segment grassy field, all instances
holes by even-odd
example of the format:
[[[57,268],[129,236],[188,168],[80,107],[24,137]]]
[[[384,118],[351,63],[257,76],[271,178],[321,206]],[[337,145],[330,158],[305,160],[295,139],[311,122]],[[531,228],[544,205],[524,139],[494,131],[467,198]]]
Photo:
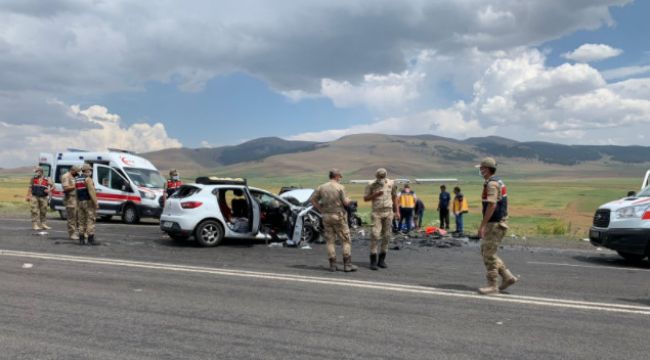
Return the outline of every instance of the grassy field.
[[[624,196],[628,190],[638,190],[640,178],[576,179],[551,179],[516,180],[507,181],[510,207],[510,234],[520,237],[542,240],[546,238],[561,238],[567,241],[576,241],[586,237],[595,209],[601,204]],[[0,214],[28,215],[29,208],[24,198],[29,177],[26,173],[24,176],[0,177]],[[470,212],[465,218],[465,232],[471,233],[476,231],[480,218],[480,195],[482,188],[482,181],[477,176],[462,178],[459,183],[469,202]],[[433,184],[419,185],[415,184],[413,188],[418,196],[424,201],[426,208],[424,221],[425,225],[438,225],[437,200],[440,185]],[[276,178],[251,180],[251,185],[277,192],[282,185],[296,185],[304,187],[314,187],[325,180],[306,177],[301,178]],[[369,204],[362,201],[364,185],[345,184],[349,197],[359,202],[359,212],[366,223],[369,219]],[[448,189],[452,189],[455,184],[447,184]],[[456,228],[452,217],[452,228]]]

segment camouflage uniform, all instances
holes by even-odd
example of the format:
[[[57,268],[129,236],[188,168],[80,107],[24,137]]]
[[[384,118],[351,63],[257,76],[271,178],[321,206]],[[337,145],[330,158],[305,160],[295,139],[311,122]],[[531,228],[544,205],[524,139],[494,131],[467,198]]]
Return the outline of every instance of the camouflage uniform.
[[[51,189],[51,179],[42,177],[42,171],[39,175],[33,177],[29,187],[28,198],[30,202],[31,217],[34,230],[49,229],[46,223],[47,217],[49,192]]]
[[[345,209],[346,198],[344,186],[334,180],[328,182],[319,186],[312,195],[311,200],[320,204],[320,208],[323,218],[324,236],[326,240],[327,246],[328,257],[330,261],[330,268],[335,271],[336,252],[335,243],[337,236],[342,244],[342,249],[345,267],[348,268],[347,264],[356,271],[356,267],[351,265],[351,244],[350,233],[347,218],[347,213]]]
[[[78,227],[77,210],[78,206],[75,188],[75,178],[69,170],[61,178],[64,194],[64,205],[66,210],[67,226],[68,235],[73,239],[78,239],[78,234],[77,225]],[[66,190],[69,186],[73,190]],[[78,169],[75,165],[74,169],[78,171]]]
[[[386,256],[390,240],[391,240],[392,224],[394,215],[393,210],[395,205],[393,201],[397,196],[397,189],[393,181],[385,178],[387,172],[383,169],[378,169],[377,174],[377,180],[366,187],[364,193],[364,199],[369,199],[375,193],[382,191],[382,195],[372,199],[372,218],[373,224],[371,232],[370,253],[370,265],[371,269],[376,270],[376,264],[383,268],[387,267],[384,261]],[[379,255],[379,264],[377,261],[378,243],[381,239],[381,247]]]
[[[505,186],[497,176],[493,176],[485,181],[482,196],[484,217],[489,204],[495,204],[495,210],[492,216],[485,225],[483,237],[481,241],[481,252],[486,269],[486,276],[488,287],[479,289],[481,293],[488,294],[497,293],[515,283],[518,279],[511,274],[504,263],[497,255],[497,251],[508,229],[507,220],[507,202]],[[496,168],[496,161],[490,158],[483,159],[482,166],[486,163],[490,167]],[[503,277],[500,288],[496,286],[499,276]]]
[[[76,178],[76,186],[78,205],[77,213],[78,215],[79,230],[80,242],[85,244],[88,240],[92,245],[94,242],[95,228],[97,201],[96,193],[92,177],[89,173],[90,167],[84,167],[84,174]]]

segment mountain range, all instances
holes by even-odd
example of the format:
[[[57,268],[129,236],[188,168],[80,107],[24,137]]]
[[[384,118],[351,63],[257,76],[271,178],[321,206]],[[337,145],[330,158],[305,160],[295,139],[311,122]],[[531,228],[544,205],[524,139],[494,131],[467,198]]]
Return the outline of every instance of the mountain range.
[[[378,167],[384,167],[397,176],[435,176],[442,174],[469,175],[475,172],[474,165],[484,156],[494,156],[510,175],[534,176],[553,175],[584,176],[637,175],[641,168],[647,169],[650,162],[650,147],[641,146],[585,145],[566,145],[544,142],[521,142],[496,136],[478,137],[461,140],[432,135],[413,135],[358,134],[348,136],[329,142],[290,141],[275,137],[260,138],[232,146],[192,149],[185,148],[164,150],[142,154],[163,171],[173,168],[179,169],[186,174],[213,173],[218,175],[277,178],[290,176],[307,178],[325,173],[329,168],[338,167],[347,174],[356,177],[370,177]]]

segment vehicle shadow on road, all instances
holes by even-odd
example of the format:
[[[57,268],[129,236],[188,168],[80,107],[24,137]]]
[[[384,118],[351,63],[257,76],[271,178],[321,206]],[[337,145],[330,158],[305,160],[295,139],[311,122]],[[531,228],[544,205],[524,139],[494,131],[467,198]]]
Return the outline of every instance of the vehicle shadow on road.
[[[222,243],[215,248],[223,247],[236,248],[251,248],[255,246],[265,246],[264,240],[254,239],[224,239]],[[192,239],[184,240],[175,240],[168,237],[157,239],[153,241],[158,245],[171,247],[184,248],[205,248],[200,246],[198,242]]]
[[[642,261],[634,262],[626,260],[615,255],[609,256],[589,256],[580,255],[576,256],[571,257],[578,261],[594,265],[611,266],[633,269],[637,268],[646,269],[650,269],[650,262],[646,261]]]

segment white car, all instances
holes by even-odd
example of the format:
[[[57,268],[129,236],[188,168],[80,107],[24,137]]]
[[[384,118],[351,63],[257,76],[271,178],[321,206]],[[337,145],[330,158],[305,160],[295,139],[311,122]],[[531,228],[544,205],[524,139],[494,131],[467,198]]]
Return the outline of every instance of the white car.
[[[194,184],[184,185],[169,198],[165,204],[160,220],[160,228],[175,240],[189,239],[192,235],[202,246],[215,246],[220,244],[224,238],[267,238],[283,240],[296,245],[301,241],[308,240],[310,228],[305,225],[305,218],[314,210],[310,207],[296,206],[277,196],[262,189],[248,187],[244,179],[227,179],[211,177],[199,177]]]
[[[589,235],[590,241],[594,246],[605,247],[617,251],[621,256],[630,261],[639,261],[650,255],[650,185],[636,195],[610,202],[601,206],[597,209]]]

